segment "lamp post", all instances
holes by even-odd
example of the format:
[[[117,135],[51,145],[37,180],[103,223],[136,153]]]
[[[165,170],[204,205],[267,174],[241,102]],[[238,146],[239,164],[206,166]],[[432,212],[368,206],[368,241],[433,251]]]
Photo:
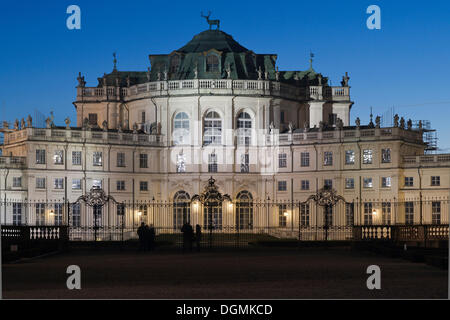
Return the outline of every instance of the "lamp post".
[[[209,247],[212,248],[212,232],[214,227],[213,220],[213,206],[220,207],[224,201],[232,201],[231,197],[227,194],[220,193],[215,183],[216,180],[211,176],[208,181],[208,185],[206,186],[204,190],[201,194],[197,194],[192,197],[191,202],[197,203],[197,201],[207,208],[207,226],[209,230]]]

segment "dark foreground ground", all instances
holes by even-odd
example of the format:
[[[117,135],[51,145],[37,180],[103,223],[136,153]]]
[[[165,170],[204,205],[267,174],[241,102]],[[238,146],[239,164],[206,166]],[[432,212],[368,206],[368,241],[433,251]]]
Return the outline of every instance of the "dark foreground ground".
[[[125,252],[77,250],[67,253],[14,264],[3,265],[4,298],[179,298],[183,299],[196,298],[204,299],[221,298],[267,298],[271,299],[284,298],[447,298],[447,271],[426,265],[343,248],[328,248],[278,249],[272,248],[247,250],[193,253],[184,255],[178,252],[158,252],[145,254],[129,251]],[[67,290],[66,285],[66,267],[74,264],[80,266],[82,274],[82,290]],[[381,267],[381,290],[368,290],[366,286],[366,267],[373,264]]]

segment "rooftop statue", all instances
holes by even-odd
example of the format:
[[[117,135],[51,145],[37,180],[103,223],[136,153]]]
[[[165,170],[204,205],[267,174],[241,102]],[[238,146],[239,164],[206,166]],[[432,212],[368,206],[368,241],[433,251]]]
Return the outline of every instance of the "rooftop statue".
[[[209,18],[211,14],[210,10],[206,16],[201,12],[201,17],[204,17],[209,25],[209,29],[211,30],[213,25],[215,25],[217,26],[216,30],[219,30],[220,26],[220,20],[210,20]]]
[[[360,124],[360,119],[358,116],[355,121],[356,126],[359,130]]]
[[[70,129],[70,124],[71,122],[69,117],[67,117],[64,121],[66,125],[66,129]]]
[[[381,120],[380,116],[377,116],[375,120],[376,124],[376,128],[380,128]]]
[[[405,121],[403,117],[401,117],[400,122],[400,126],[403,130],[405,127]]]
[[[150,74],[151,76],[150,70],[150,66],[149,68],[148,66],[146,75],[147,77],[147,81],[150,81]]]
[[[399,125],[399,118],[398,114],[395,114],[394,119],[394,127],[398,127]]]
[[[348,76],[348,72],[346,72],[345,75],[342,80],[341,83],[342,86],[347,87],[349,82],[350,77]]]
[[[81,87],[85,87],[86,83],[85,79],[84,81],[84,76],[81,76],[81,72],[79,72],[79,74],[77,78],[78,82],[78,86]]]
[[[410,118],[407,122],[407,126],[408,130],[411,130],[412,128],[412,121]]]
[[[31,115],[28,115],[27,120],[27,127],[32,127],[32,119]]]

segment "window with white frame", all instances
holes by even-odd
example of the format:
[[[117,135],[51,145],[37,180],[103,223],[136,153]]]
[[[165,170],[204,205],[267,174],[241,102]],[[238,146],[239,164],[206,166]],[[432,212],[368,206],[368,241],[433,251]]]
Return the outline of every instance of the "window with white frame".
[[[208,172],[213,173],[217,172],[218,170],[217,155],[214,153],[208,155]]]
[[[54,181],[54,189],[63,189],[64,187],[64,178],[55,178]]]
[[[365,202],[364,205],[364,224],[367,225],[371,225],[373,220],[373,210],[372,203],[370,202]]]
[[[310,208],[309,203],[304,203],[300,204],[300,222],[301,226],[309,226],[310,224]]]
[[[431,186],[440,186],[440,176],[431,176]]]
[[[251,141],[251,134],[252,122],[251,118],[249,114],[245,112],[240,112],[237,118],[237,143],[240,145],[250,145]]]
[[[56,203],[54,206],[54,224],[57,225],[62,225],[63,221],[63,204],[61,203]]]
[[[386,225],[390,225],[391,223],[391,203],[389,202],[382,202],[382,224]]]
[[[329,166],[333,165],[333,153],[330,151],[325,151],[324,154],[324,166]]]
[[[414,185],[414,181],[413,177],[405,177],[404,184],[405,187],[412,187]]]
[[[219,59],[217,55],[213,54],[210,54],[206,56],[206,72],[218,72],[219,70]]]
[[[301,180],[301,190],[309,190],[310,186],[310,184],[309,180]]]
[[[54,164],[61,165],[64,163],[64,159],[63,161],[64,155],[64,151],[62,150],[55,150],[54,153],[53,160]]]
[[[46,151],[43,149],[39,149],[37,150],[36,151],[36,164],[45,164],[46,162]]]
[[[140,190],[141,192],[145,192],[148,191],[148,181],[140,181]]]
[[[22,223],[22,203],[13,203],[13,225],[21,225]]]
[[[148,154],[144,154],[142,152],[139,156],[139,164],[140,168],[148,168]]]
[[[81,190],[81,179],[72,179],[72,190]]]
[[[116,183],[117,187],[117,191],[124,191],[125,189],[125,181],[121,180],[118,180]]]
[[[186,156],[182,153],[181,153],[177,155],[177,159],[176,168],[178,173],[182,173],[186,172]]]
[[[411,225],[414,224],[414,202],[410,201],[406,201],[408,202],[405,202],[405,224]]]
[[[363,164],[372,164],[373,160],[373,151],[370,149],[364,149],[363,152]]]
[[[354,189],[354,178],[345,178],[345,189]]]
[[[390,188],[391,186],[391,177],[382,177],[381,180],[382,184],[382,188]]]
[[[241,173],[248,173],[249,171],[249,154],[245,153],[246,154],[241,154],[241,166],[240,164]]]
[[[441,202],[439,201],[433,201],[432,204],[432,224],[440,224],[441,222]]]
[[[385,148],[387,149],[382,149],[382,157],[381,162],[384,163],[390,163],[391,161],[391,149],[389,148]]]
[[[220,116],[216,111],[212,111],[207,113],[204,119],[204,145],[217,144],[221,144],[222,134],[222,121]]]
[[[81,159],[82,155],[81,151],[72,151],[72,165],[80,165],[82,164]]]
[[[22,178],[20,177],[13,177],[13,187],[18,188],[20,188],[22,185]]]
[[[117,167],[125,167],[125,153],[121,152],[118,152],[117,155]]]
[[[184,112],[180,112],[175,115],[174,119],[173,130],[173,143],[176,145],[190,144],[190,123],[188,114]]]
[[[73,203],[72,206],[72,226],[75,227],[80,227],[81,225],[81,204],[79,203]]]
[[[279,204],[278,207],[279,227],[286,227],[287,225],[287,205],[285,204]]]
[[[370,178],[363,178],[363,187],[366,188],[372,188],[373,186],[373,182],[372,178],[368,177]]]
[[[45,225],[45,204],[43,203],[36,203],[35,206],[36,221],[36,225],[41,226],[41,225]]]
[[[286,168],[287,166],[287,154],[285,153],[282,153],[278,154],[278,164],[279,168]]]
[[[278,191],[287,191],[287,181],[283,180],[282,181],[278,181]]]
[[[354,223],[354,204],[352,203],[346,203],[345,206],[345,214],[346,226],[352,226]]]
[[[355,154],[354,150],[346,150],[345,153],[345,163],[346,165],[350,165],[355,163]]]
[[[42,177],[37,177],[36,180],[36,189],[45,189],[46,187],[46,179]]]
[[[95,151],[97,152],[93,152],[93,165],[96,166],[102,166],[102,152]]]
[[[309,167],[310,163],[310,157],[309,152],[301,152],[301,167]]]

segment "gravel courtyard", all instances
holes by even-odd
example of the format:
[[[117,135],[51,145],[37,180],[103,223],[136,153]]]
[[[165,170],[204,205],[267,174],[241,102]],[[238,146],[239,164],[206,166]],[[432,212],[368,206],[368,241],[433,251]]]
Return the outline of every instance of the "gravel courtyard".
[[[127,251],[80,250],[14,264],[3,265],[3,298],[177,298],[184,299],[243,298],[268,299],[287,298],[447,298],[448,275],[446,271],[420,263],[414,263],[400,259],[395,259],[344,248],[332,248],[270,249],[207,252],[184,254],[173,252],[140,253]],[[81,267],[82,290],[67,290],[66,285],[66,268],[70,265],[77,265]],[[368,290],[366,286],[366,267],[373,264],[381,267],[381,290]]]

